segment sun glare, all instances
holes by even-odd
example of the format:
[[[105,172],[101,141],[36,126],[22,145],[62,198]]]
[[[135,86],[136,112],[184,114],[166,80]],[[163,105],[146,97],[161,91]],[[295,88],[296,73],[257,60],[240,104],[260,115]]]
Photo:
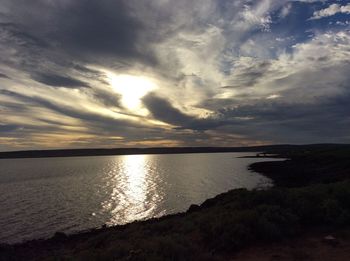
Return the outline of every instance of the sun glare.
[[[141,98],[151,91],[156,88],[156,84],[150,79],[146,77],[142,76],[126,75],[127,74],[119,75],[109,74],[109,81],[114,90],[122,96],[121,99],[123,105],[128,109],[134,111],[141,108]]]

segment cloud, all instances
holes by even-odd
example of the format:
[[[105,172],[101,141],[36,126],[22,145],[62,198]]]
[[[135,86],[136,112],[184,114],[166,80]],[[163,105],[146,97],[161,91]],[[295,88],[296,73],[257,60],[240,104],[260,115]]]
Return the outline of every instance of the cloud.
[[[10,77],[3,73],[0,73],[0,78],[10,79]]]
[[[283,101],[274,101],[270,100],[260,101],[252,105],[245,105],[230,109],[220,111],[222,118],[229,119],[236,122],[232,130],[239,134],[244,133],[251,137],[258,139],[269,139],[275,142],[286,143],[299,143],[322,142],[325,138],[330,142],[339,142],[350,141],[348,125],[350,121],[349,113],[350,107],[347,101],[350,97],[350,92],[342,97],[323,98],[313,103],[294,102],[290,103]],[[328,124],[332,125],[331,129]]]
[[[288,16],[292,8],[292,4],[290,3],[286,4],[281,10],[279,16],[282,18],[284,18]]]
[[[328,1],[329,0],[295,0],[295,2],[299,2],[310,3],[315,3],[320,2],[324,3]]]
[[[348,14],[350,14],[350,4],[349,4],[342,6],[339,4],[335,4],[332,4],[328,7],[324,9],[317,11],[315,11],[313,15],[310,19],[311,20],[321,19],[322,18],[332,16],[339,13]]]
[[[139,34],[142,30],[142,24],[130,15],[131,11],[128,6],[126,1],[121,0],[113,1],[109,0],[93,1],[88,0],[70,1],[36,1],[28,5],[22,0],[17,0],[13,1],[5,1],[17,27],[23,30],[16,30],[16,38],[22,38],[30,34],[32,39],[45,39],[51,44],[70,52],[70,55],[86,54],[89,52],[92,54],[103,54],[122,57],[136,57],[141,55],[137,47]],[[43,11],[46,15],[29,15],[32,13],[38,14]]]
[[[14,131],[20,128],[20,126],[12,124],[0,124],[0,136],[1,134],[1,133],[5,133]]]
[[[152,93],[150,93],[142,99],[142,101],[146,107],[156,119],[157,119],[170,124],[180,126],[186,125],[189,122],[193,121],[195,117],[192,117],[183,113],[178,109],[173,106],[169,101],[163,98],[159,97]]]
[[[150,126],[147,119],[137,120],[133,117],[116,118],[116,115],[106,114],[98,110],[90,110],[77,106],[73,103],[69,105],[60,103],[59,100],[54,101],[38,95],[34,96],[23,95],[16,92],[5,90],[0,90],[0,97],[8,97],[20,104],[26,104],[27,107],[22,110],[15,105],[11,107],[11,102],[0,104],[5,106],[5,110],[11,109],[14,114],[5,119],[10,122],[14,119],[21,119],[21,128],[17,129],[12,132],[3,133],[1,141],[9,146],[18,147],[55,148],[96,146],[113,147],[119,147],[131,146],[131,144],[145,144],[146,139],[151,143],[152,140],[159,141],[159,136],[164,135],[162,139],[165,140],[177,136],[177,141],[172,141],[175,145],[175,142],[181,143],[179,136],[151,124]]]
[[[295,45],[291,54],[284,53],[275,59],[264,60],[248,57],[242,57],[236,61],[233,72],[229,78],[230,87],[221,89],[223,93],[216,97],[205,100],[200,106],[217,112],[216,116],[211,118],[226,123],[215,128],[240,135],[244,134],[259,140],[268,139],[277,142],[320,142],[324,140],[335,142],[349,141],[348,126],[350,120],[349,116],[350,108],[346,101],[350,96],[349,87],[350,77],[346,72],[350,70],[350,64],[348,60],[350,53],[350,37],[346,30],[331,34],[327,33],[317,35],[309,41]],[[337,130],[328,128],[327,122],[336,125]]]
[[[110,117],[94,112],[83,110],[79,108],[71,106],[71,107],[61,105],[39,96],[28,96],[17,93],[12,91],[4,90],[0,90],[0,94],[15,98],[22,101],[33,105],[37,105],[41,106],[65,116],[85,121],[88,126],[91,124],[91,126],[95,125],[101,127],[101,129],[105,128],[110,129],[114,129],[141,126],[143,124],[130,121],[118,119]]]
[[[98,1],[82,0],[70,2],[66,1],[34,1],[29,5],[23,0],[8,1],[4,0],[1,5],[4,9],[4,13],[0,15],[0,64],[18,71],[24,81],[25,76],[21,75],[25,72],[34,80],[50,86],[71,88],[88,87],[91,81],[100,81],[99,84],[106,84],[104,75],[100,74],[100,70],[89,69],[93,67],[124,68],[128,69],[138,64],[153,65],[157,62],[149,47],[150,41],[142,39],[146,32],[143,23],[134,16],[127,1],[117,0],[119,1],[106,0]]]
[[[247,5],[244,6],[244,10],[240,13],[241,18],[242,18],[241,22],[237,24],[237,27],[243,30],[247,30],[246,29],[251,27],[252,26],[257,26],[261,27],[261,29],[265,31],[269,31],[270,30],[271,18],[268,12],[270,5],[270,1],[264,1],[266,0],[262,1],[254,7],[252,8],[251,6]]]
[[[32,78],[37,81],[44,84],[55,87],[78,88],[81,87],[89,87],[89,85],[88,84],[84,82],[70,77],[64,76],[48,73],[37,73],[33,75],[32,74]]]
[[[258,61],[250,58],[244,59],[244,58],[235,63],[235,68],[231,76],[232,80],[223,88],[247,88],[252,87],[259,82],[259,79],[263,78],[269,69],[271,65],[271,61]]]
[[[207,0],[150,1],[126,0],[107,0],[95,1],[87,0],[65,1],[34,0],[29,4],[24,0],[3,0],[0,5],[0,114],[3,125],[22,127],[2,134],[1,142],[6,142],[8,148],[13,144],[30,148],[60,144],[70,147],[109,146],[152,146],[151,144],[200,145],[220,145],[255,144],[278,142],[327,141],[331,140],[348,141],[346,113],[349,109],[342,98],[348,98],[350,37],[347,28],[335,24],[339,17],[331,24],[310,23],[305,20],[314,14],[319,16],[331,14],[318,9],[325,8],[325,1],[311,0],[296,1],[258,0],[217,1]],[[116,93],[118,83],[112,83],[108,75],[123,75],[148,78],[156,86],[152,93],[145,94],[139,108],[132,110],[120,105],[126,93]],[[337,13],[346,13],[347,5],[334,1]],[[338,127],[335,138],[328,127],[336,119]],[[320,116],[316,110],[327,111]]]
[[[2,36],[3,40],[7,40],[9,42],[26,47],[35,46],[45,48],[49,46],[44,40],[39,38],[32,34],[25,31],[26,29],[22,25],[14,23],[15,22],[0,22],[0,33]]]
[[[121,95],[115,94],[117,93],[112,93],[106,90],[102,89],[95,89],[93,92],[93,96],[96,100],[102,104],[107,107],[122,107],[121,102]]]
[[[248,57],[241,57],[235,61],[231,75],[226,78],[225,86],[231,86],[231,88],[221,89],[223,93],[216,97],[220,97],[227,98],[237,98],[240,104],[252,100],[265,98],[271,95],[279,94],[287,97],[291,100],[311,101],[316,97],[341,95],[347,85],[349,78],[346,70],[350,69],[350,65],[347,57],[350,53],[348,46],[350,43],[350,35],[345,31],[340,31],[333,34],[326,33],[317,35],[310,41],[294,45],[293,52],[289,54],[283,53],[275,59],[263,59]],[[238,98],[245,94],[245,99]]]
[[[219,119],[214,119],[209,117],[205,118],[198,118],[184,113],[180,110],[176,108],[167,100],[163,98],[159,97],[152,93],[143,98],[142,100],[148,110],[151,112],[152,116],[158,120],[165,122],[169,124],[177,126],[176,129],[188,129],[196,131],[202,131],[215,128],[227,124],[227,122]]]

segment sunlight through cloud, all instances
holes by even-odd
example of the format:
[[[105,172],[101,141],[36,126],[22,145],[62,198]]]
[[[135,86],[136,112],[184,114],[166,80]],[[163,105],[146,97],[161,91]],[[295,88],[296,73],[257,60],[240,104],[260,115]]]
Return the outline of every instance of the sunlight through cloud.
[[[146,77],[142,76],[128,75],[126,74],[116,75],[112,73],[109,73],[108,76],[109,83],[116,92],[122,95],[121,99],[123,106],[132,111],[136,110],[141,109],[141,98],[151,91],[157,88],[155,83],[150,79]]]

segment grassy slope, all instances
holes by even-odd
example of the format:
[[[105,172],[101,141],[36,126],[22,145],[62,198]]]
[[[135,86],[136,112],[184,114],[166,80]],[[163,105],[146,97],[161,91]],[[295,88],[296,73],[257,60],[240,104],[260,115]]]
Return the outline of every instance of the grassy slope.
[[[109,228],[71,236],[58,235],[50,240],[29,242],[21,245],[9,246],[0,246],[0,260],[21,260],[40,259],[55,260],[59,259],[76,260],[225,260],[240,249],[261,242],[269,243],[297,236],[308,230],[320,228],[336,230],[350,227],[350,181],[346,180],[350,173],[349,160],[349,149],[342,148],[318,149],[314,151],[304,150],[289,152],[284,151],[284,156],[287,152],[292,159],[286,163],[262,163],[253,167],[273,178],[278,186],[266,191],[248,191],[243,189],[233,190],[206,201],[199,207],[192,207],[187,213],[175,215],[143,222],[138,222],[124,226]]]

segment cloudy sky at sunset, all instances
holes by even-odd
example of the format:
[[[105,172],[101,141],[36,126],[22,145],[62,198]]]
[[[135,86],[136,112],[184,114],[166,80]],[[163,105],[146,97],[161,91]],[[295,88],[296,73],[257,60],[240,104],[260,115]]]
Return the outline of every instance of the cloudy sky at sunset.
[[[350,142],[350,1],[303,0],[111,0],[0,0],[0,151],[30,149],[112,147],[187,146],[233,146],[288,143]]]

